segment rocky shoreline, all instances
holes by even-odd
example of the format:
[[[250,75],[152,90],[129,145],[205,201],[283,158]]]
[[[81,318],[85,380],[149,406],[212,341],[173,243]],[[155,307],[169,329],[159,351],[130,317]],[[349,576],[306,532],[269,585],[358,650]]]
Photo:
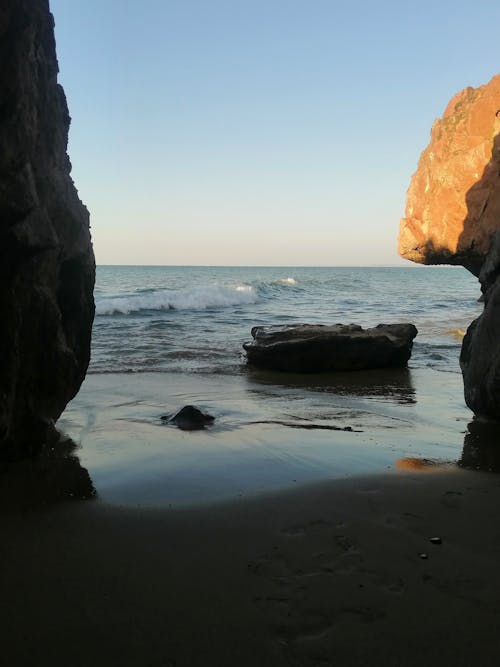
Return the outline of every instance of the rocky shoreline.
[[[255,328],[246,349],[249,363],[290,372],[283,383],[272,372],[250,371],[243,377],[94,374],[59,422],[72,438],[46,444],[54,423],[81,386],[89,362],[95,268],[87,213],[72,182],[66,147],[70,119],[63,91],[58,84],[53,24],[47,0],[4,0],[0,9],[0,259],[0,457],[26,457],[0,465],[0,554],[2,657],[8,667],[50,666],[275,667],[468,665],[497,666],[500,581],[498,574],[500,485],[495,475],[460,470],[464,467],[498,470],[498,432],[472,420],[458,397],[460,378],[423,369],[386,372],[342,374],[342,370],[406,365],[416,331],[412,324],[385,325],[365,332],[358,326]],[[461,359],[467,404],[478,414],[500,419],[500,149],[500,76],[487,86],[458,94],[435,127],[411,186],[400,238],[400,254],[417,262],[462,264],[479,276],[484,296],[484,313],[466,332]],[[210,413],[189,409],[160,418],[161,410],[208,395]],[[338,370],[320,381],[292,374]],[[375,467],[393,470],[387,475],[362,475]],[[431,454],[440,451],[441,465]]]

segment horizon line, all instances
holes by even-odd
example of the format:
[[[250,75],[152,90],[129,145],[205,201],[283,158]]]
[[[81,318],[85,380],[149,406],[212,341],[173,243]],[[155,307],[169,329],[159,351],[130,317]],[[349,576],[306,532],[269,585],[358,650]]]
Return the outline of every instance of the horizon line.
[[[310,268],[407,268],[421,268],[425,266],[430,267],[444,267],[453,265],[427,265],[414,263],[408,260],[407,264],[342,264],[332,265],[320,264],[316,265],[300,264],[202,264],[149,264],[127,263],[96,263],[96,267],[158,267],[181,268]]]

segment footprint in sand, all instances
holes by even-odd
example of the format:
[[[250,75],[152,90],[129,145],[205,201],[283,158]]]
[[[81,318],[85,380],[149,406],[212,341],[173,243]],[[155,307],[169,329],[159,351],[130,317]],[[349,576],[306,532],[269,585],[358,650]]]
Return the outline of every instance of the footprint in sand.
[[[319,519],[305,524],[296,524],[285,528],[281,530],[281,534],[288,537],[302,537],[306,535],[308,531],[312,529],[323,528],[330,528],[334,525],[330,521]]]
[[[259,586],[262,592],[252,600],[262,614],[266,614],[270,625],[274,629],[277,643],[287,656],[291,665],[315,665],[330,664],[324,650],[336,632],[346,625],[372,623],[386,616],[383,610],[363,603],[364,591],[373,586],[391,595],[402,593],[406,587],[403,580],[390,574],[368,569],[364,550],[350,534],[350,526],[344,523],[334,523],[324,520],[307,523],[297,523],[284,528],[276,537],[278,546],[258,557],[248,565],[249,572],[261,579]]]
[[[274,554],[264,554],[255,560],[248,563],[248,570],[257,575],[273,580],[279,580],[290,574],[290,568],[288,563],[284,556],[278,552]]]

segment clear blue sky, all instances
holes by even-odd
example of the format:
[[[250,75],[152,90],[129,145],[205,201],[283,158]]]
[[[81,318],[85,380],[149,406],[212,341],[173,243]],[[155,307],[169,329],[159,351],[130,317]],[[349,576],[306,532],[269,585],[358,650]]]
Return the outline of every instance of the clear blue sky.
[[[97,263],[154,264],[361,265],[405,263],[396,254],[399,219],[403,215],[406,190],[435,118],[441,115],[450,97],[462,88],[484,84],[500,70],[500,2],[322,0],[50,0],[55,20],[61,84],[65,87],[72,118],[69,149],[76,185],[90,212]]]

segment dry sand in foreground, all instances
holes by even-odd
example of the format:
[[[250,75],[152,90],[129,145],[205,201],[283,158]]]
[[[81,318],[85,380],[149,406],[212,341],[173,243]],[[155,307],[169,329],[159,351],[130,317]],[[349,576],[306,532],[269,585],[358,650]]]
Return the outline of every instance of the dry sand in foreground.
[[[120,665],[176,667],[378,665],[444,665],[485,667],[498,664],[500,652],[500,478],[492,474],[452,470],[431,474],[408,472],[323,484],[237,503],[187,510],[125,510],[94,501],[68,503],[39,510],[9,511],[1,515],[1,645],[2,665]],[[440,537],[442,544],[430,543],[431,537]]]

